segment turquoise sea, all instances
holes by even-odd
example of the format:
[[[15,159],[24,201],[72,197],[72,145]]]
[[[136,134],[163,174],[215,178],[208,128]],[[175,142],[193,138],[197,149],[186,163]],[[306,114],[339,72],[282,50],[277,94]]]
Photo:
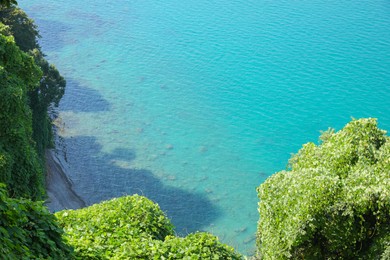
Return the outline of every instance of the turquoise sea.
[[[76,1],[20,0],[19,4],[38,24],[42,37],[40,43],[49,60],[57,66],[68,82],[66,93],[58,109],[58,152],[77,193],[89,204],[121,195],[137,193],[152,198],[166,212],[182,235],[199,230],[211,232],[243,253],[250,254],[254,251],[256,226],[258,219],[256,188],[270,175],[285,168],[291,153],[296,153],[302,144],[310,141],[317,142],[320,131],[332,127],[339,129],[353,118],[377,117],[381,128],[390,129],[390,2],[385,0],[356,1],[336,0],[271,1],[257,0],[209,1],[201,0],[171,1],[127,0],[110,1],[94,0]]]

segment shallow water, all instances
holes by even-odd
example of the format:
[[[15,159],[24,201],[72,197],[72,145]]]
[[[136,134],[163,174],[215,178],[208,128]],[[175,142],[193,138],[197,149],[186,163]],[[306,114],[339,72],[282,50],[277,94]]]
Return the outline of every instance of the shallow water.
[[[285,168],[289,157],[308,141],[317,141],[320,131],[332,127],[339,129],[354,117],[377,117],[381,128],[390,129],[390,4],[386,1],[227,1],[114,1],[74,1],[22,0],[18,2],[38,24],[42,35],[41,44],[48,59],[57,66],[68,82],[67,90],[59,108],[59,141],[65,148],[64,161],[78,193],[90,204],[116,196],[137,193],[145,195],[157,202],[172,220],[180,234],[202,230],[210,231],[242,252],[248,254],[254,251],[254,237],[258,218],[256,188],[271,174]]]

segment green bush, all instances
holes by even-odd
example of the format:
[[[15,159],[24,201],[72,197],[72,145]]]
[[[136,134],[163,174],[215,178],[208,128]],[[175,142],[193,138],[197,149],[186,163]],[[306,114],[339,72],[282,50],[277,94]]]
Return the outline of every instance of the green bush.
[[[390,139],[383,130],[378,129],[376,119],[361,119],[352,121],[336,134],[333,130],[329,130],[321,135],[321,143],[317,146],[312,143],[305,144],[299,152],[291,158],[289,170],[279,172],[269,178],[258,188],[260,220],[258,226],[257,243],[259,254],[265,259],[282,259],[291,258],[314,259],[366,259],[383,254],[388,254],[389,237],[387,232],[390,227]]]
[[[93,205],[83,209],[62,211],[55,214],[61,226],[63,226],[70,244],[74,247],[77,258],[82,259],[201,259],[240,259],[239,254],[235,253],[233,249],[219,242],[217,238],[207,233],[200,233],[192,234],[184,238],[175,237],[172,224],[158,206],[146,198],[138,195],[119,198]]]
[[[155,240],[151,241],[137,239],[128,241],[122,245],[115,255],[113,259],[153,259],[157,260],[162,259],[219,259],[223,260],[236,259],[242,259],[242,256],[235,252],[233,248],[219,242],[218,238],[208,233],[199,232],[183,237],[167,236],[164,241]]]
[[[173,234],[173,226],[156,204],[141,196],[133,195],[114,199],[93,205],[89,207],[77,210],[68,210],[59,212],[55,214],[58,219],[59,223],[63,226],[71,245],[75,247],[75,251],[78,256],[82,258],[89,258],[93,259],[108,258],[112,257],[117,249],[124,243],[133,239],[150,240],[162,240],[167,236]]]
[[[239,254],[235,253],[233,248],[223,244],[219,242],[217,238],[212,235],[207,233],[199,232],[200,233],[191,234],[183,238],[175,237],[167,237],[164,244],[164,248],[166,248],[166,254],[158,254],[154,255],[154,259],[160,259],[164,257],[168,259],[243,259]]]
[[[72,249],[62,241],[62,237],[63,231],[58,226],[53,215],[43,206],[41,202],[35,202],[25,199],[12,199],[7,197],[4,184],[0,184],[0,251],[1,259],[68,259],[72,257]]]

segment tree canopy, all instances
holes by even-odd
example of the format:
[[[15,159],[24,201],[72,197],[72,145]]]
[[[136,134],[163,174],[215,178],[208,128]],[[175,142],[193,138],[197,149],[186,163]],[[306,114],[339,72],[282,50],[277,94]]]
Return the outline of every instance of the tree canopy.
[[[40,36],[37,27],[32,19],[29,18],[25,12],[21,9],[15,6],[8,6],[8,7],[0,5],[0,22],[9,27],[11,33],[14,37],[16,43],[22,51],[27,52],[36,48],[40,48],[37,40]]]
[[[32,120],[30,107],[28,105],[28,98],[27,93],[38,86],[42,73],[38,66],[35,65],[33,58],[20,50],[16,45],[12,37],[0,35],[0,161],[0,182],[6,183],[10,191],[10,195],[14,197],[23,197],[35,199],[43,198],[44,190],[44,181],[43,170],[32,139]]]
[[[17,1],[15,0],[0,0],[0,5],[4,6],[9,7],[12,5],[17,5]]]
[[[332,128],[321,135],[321,144],[307,143],[291,159],[289,163],[289,170],[278,172],[268,179],[258,188],[260,220],[258,227],[258,238],[257,243],[260,254],[266,259],[282,259],[289,258],[312,259],[371,259],[389,256],[390,244],[390,138],[386,135],[386,131],[380,130],[375,119],[361,119],[350,122],[342,130],[335,132]]]
[[[30,89],[27,94],[29,103],[32,113],[32,127],[33,131],[32,136],[36,146],[36,149],[40,157],[43,158],[44,150],[52,145],[52,133],[51,120],[48,114],[48,109],[52,106],[58,106],[60,100],[64,93],[66,84],[65,80],[53,65],[48,63],[43,54],[38,43],[39,33],[38,29],[33,20],[29,18],[25,12],[19,8],[15,6],[8,7],[0,6],[0,33],[7,36],[13,36],[16,45],[23,51],[33,57],[36,65],[40,68],[43,73],[38,85],[34,89]]]

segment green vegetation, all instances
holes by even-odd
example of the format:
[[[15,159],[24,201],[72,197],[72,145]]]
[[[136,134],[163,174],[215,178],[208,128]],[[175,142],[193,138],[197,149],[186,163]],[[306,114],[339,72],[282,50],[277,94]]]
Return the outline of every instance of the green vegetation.
[[[146,198],[137,195],[114,199],[79,210],[67,210],[56,213],[59,223],[64,228],[68,241],[75,249],[76,257],[80,259],[174,259],[241,259],[240,255],[235,253],[233,249],[219,242],[216,237],[206,233],[191,234],[184,238],[175,237],[172,224],[158,206]]]
[[[20,50],[15,44],[12,37],[0,35],[0,182],[6,183],[9,190],[9,194],[13,197],[22,197],[34,199],[42,199],[44,192],[44,179],[42,167],[40,163],[40,159],[37,155],[32,138],[32,126],[31,111],[28,105],[28,101],[27,92],[33,90],[38,84],[41,77],[41,71],[35,64],[33,58]]]
[[[66,82],[55,67],[44,59],[44,55],[41,51],[37,40],[40,36],[37,28],[33,20],[28,17],[24,11],[19,8],[13,6],[11,7],[0,7],[0,23],[2,23],[2,27],[0,27],[0,33],[2,30],[4,35],[13,35],[16,44],[21,50],[27,53],[34,58],[35,63],[41,70],[43,74],[35,88],[30,90],[27,94],[29,98],[29,103],[32,113],[32,118],[33,140],[35,141],[36,149],[40,157],[43,158],[45,149],[52,146],[52,132],[51,121],[47,112],[51,105],[57,106],[64,93]]]
[[[35,202],[25,199],[12,199],[7,197],[4,185],[0,185],[0,251],[1,259],[46,259],[50,258],[55,259],[69,259],[72,255],[71,247],[63,242],[61,236],[63,232],[56,222],[54,217],[41,202]]]
[[[6,183],[11,197],[23,197],[35,200],[43,199],[45,194],[44,185],[44,150],[52,145],[52,131],[51,122],[47,111],[52,104],[56,106],[63,95],[66,83],[54,66],[50,65],[44,58],[37,41],[39,34],[33,21],[20,9],[14,6],[8,7],[0,6],[0,132],[0,182]]]
[[[30,104],[32,111],[32,116],[33,138],[36,144],[37,151],[41,158],[43,158],[45,150],[50,147],[52,147],[52,127],[51,120],[48,114],[48,111],[51,105],[57,106],[65,91],[66,82],[55,67],[47,62],[44,58],[41,52],[37,49],[33,49],[29,53],[34,59],[36,64],[39,66],[43,73],[43,77],[41,78],[39,86],[33,90],[29,92]]]
[[[305,144],[299,152],[290,159],[290,170],[279,172],[271,177],[258,188],[260,219],[258,229],[258,248],[261,255],[264,259],[284,259],[288,258],[311,259],[388,259],[390,246],[390,139],[383,130],[378,129],[375,119],[362,119],[352,121],[337,133],[330,129],[321,135],[321,143],[317,146],[312,143]]]
[[[37,40],[40,36],[36,26],[33,20],[29,18],[25,12],[19,8],[15,6],[5,7],[7,6],[0,6],[0,21],[3,25],[3,27],[8,28],[7,33],[8,36],[11,35],[13,36],[17,45],[22,51],[27,52],[36,48],[40,49]]]
[[[13,0],[0,0],[0,5],[7,6],[9,7],[13,4],[17,4],[17,1]]]

